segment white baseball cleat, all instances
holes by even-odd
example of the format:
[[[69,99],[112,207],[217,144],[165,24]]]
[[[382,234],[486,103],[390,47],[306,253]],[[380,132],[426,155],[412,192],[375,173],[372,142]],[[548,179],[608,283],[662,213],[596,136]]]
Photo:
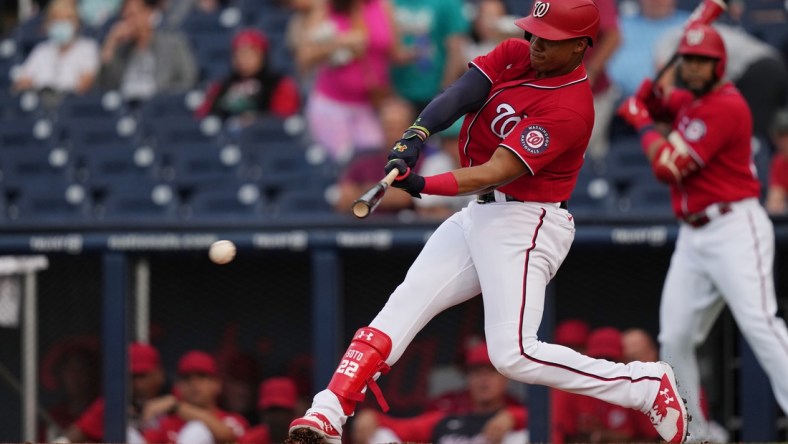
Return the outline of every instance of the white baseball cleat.
[[[671,443],[680,443],[685,442],[687,438],[688,414],[684,401],[680,398],[678,391],[677,382],[672,367],[667,363],[659,361],[666,372],[662,375],[661,383],[656,397],[651,408],[647,413],[652,423],[657,431],[664,440]]]
[[[311,443],[320,442],[321,437],[326,444],[341,444],[342,440],[341,434],[328,420],[324,415],[316,412],[312,412],[291,422],[289,432],[291,440],[304,443]]]

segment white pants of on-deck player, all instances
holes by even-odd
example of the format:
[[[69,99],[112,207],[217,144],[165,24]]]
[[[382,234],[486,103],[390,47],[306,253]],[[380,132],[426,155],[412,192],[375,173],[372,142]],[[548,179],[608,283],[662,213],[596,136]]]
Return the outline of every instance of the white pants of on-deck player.
[[[784,411],[788,412],[788,332],[782,319],[776,317],[777,303],[773,279],[774,237],[773,226],[765,211],[755,198],[732,203],[732,211],[716,218],[699,229],[682,223],[663,289],[660,313],[660,329],[661,357],[673,365],[683,393],[688,395],[688,410],[693,419],[689,425],[689,431],[693,438],[702,439],[707,436],[707,425],[701,412],[699,395],[700,380],[695,348],[704,341],[726,303],[739,328],[769,377],[776,399]]]

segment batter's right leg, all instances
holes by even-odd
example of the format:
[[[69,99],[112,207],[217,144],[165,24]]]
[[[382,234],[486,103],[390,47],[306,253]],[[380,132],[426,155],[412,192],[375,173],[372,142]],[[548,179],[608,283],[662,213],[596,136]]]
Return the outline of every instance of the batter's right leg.
[[[290,432],[294,441],[311,442],[316,438],[321,438],[332,444],[341,442],[342,430],[348,416],[352,415],[357,401],[362,400],[367,387],[375,393],[385,411],[385,404],[375,382],[376,378],[399,359],[407,346],[428,321],[445,309],[465,301],[481,292],[475,268],[467,251],[463,223],[463,211],[446,220],[433,234],[409,270],[405,279],[392,294],[386,304],[369,326],[361,329],[357,332],[327,388],[314,396],[312,405],[305,416],[292,422]]]

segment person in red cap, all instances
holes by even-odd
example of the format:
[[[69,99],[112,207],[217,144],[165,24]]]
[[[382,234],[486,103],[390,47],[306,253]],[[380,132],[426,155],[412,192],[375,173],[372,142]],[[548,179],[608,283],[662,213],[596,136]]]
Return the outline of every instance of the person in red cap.
[[[288,437],[290,422],[297,417],[300,412],[297,411],[298,401],[298,391],[295,383],[290,377],[273,377],[261,382],[259,389],[258,406],[260,418],[260,425],[250,428],[240,441],[241,444],[261,444],[280,443],[286,441]]]
[[[468,400],[467,405],[454,399],[451,408],[429,411],[411,418],[397,418],[380,413],[372,409],[362,409],[353,421],[353,442],[381,442],[398,441],[437,442],[527,442],[527,411],[524,406],[512,400],[507,394],[509,380],[495,369],[489,358],[487,346],[483,341],[467,349],[465,354],[466,384],[463,397]]]
[[[387,405],[376,379],[394,366],[419,331],[439,313],[482,294],[485,316],[485,334],[492,363],[502,374],[521,383],[538,384],[592,396],[650,414],[653,424],[667,442],[685,441],[688,417],[671,367],[667,362],[624,364],[591,358],[559,345],[539,341],[538,331],[542,320],[547,287],[568,254],[575,235],[575,221],[567,206],[582,167],[594,121],[593,97],[583,59],[587,49],[595,42],[600,22],[598,7],[593,0],[536,0],[530,14],[514,23],[526,32],[523,39],[507,39],[487,54],[474,59],[461,77],[428,104],[413,123],[393,145],[383,172],[398,174],[392,185],[419,199],[424,194],[445,196],[476,195],[476,199],[444,221],[432,234],[402,281],[370,324],[357,330],[326,388],[315,395],[306,415],[291,423],[291,437],[295,442],[321,438],[333,444],[342,442],[342,428],[368,390],[374,394],[385,412]],[[448,128],[459,118],[464,118],[458,144],[462,168],[424,177],[413,172],[427,137]]]
[[[159,352],[152,345],[136,342],[129,345],[129,360],[132,383],[131,392],[131,412],[128,423],[127,432],[127,442],[132,443],[141,443],[145,425],[138,420],[146,403],[154,399],[162,394],[166,385],[166,379],[161,363]],[[99,442],[104,441],[104,416],[105,402],[104,398],[100,396],[64,433],[63,435],[55,440],[59,442]]]
[[[568,347],[580,353],[586,353],[587,342],[590,332],[590,327],[586,321],[579,319],[568,319],[561,322],[556,326],[554,334],[554,343]]]
[[[270,64],[268,40],[261,31],[254,29],[245,29],[238,32],[232,40],[232,51],[231,72],[227,77],[211,84],[207,89],[205,100],[195,113],[199,119],[209,115],[215,115],[227,120],[232,127],[243,127],[253,123],[258,115],[273,115],[284,118],[294,115],[300,110],[301,102],[297,84],[293,79],[274,70]]]
[[[204,444],[235,442],[244,434],[248,426],[246,420],[240,415],[223,411],[217,405],[222,386],[216,362],[212,356],[202,351],[194,350],[183,354],[178,362],[175,389],[177,395],[166,395],[151,401],[145,405],[142,417],[143,423],[158,425],[144,431],[145,442],[152,444],[178,442]]]
[[[659,441],[659,437],[646,416],[639,412],[609,403],[587,396],[556,390],[553,394],[551,406],[551,442],[555,444],[585,442]],[[623,357],[623,350],[621,332],[614,327],[601,327],[589,332],[586,353],[592,357],[621,363]],[[644,422],[637,419],[643,418],[647,427],[642,429]]]

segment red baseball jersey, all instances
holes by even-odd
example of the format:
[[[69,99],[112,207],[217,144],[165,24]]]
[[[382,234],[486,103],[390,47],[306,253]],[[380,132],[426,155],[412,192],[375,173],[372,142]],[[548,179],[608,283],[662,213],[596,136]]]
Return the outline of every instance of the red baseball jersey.
[[[674,128],[686,143],[689,153],[701,168],[694,174],[689,175],[681,183],[670,185],[674,213],[681,217],[704,210],[709,205],[720,202],[731,202],[759,196],[760,186],[752,159],[751,145],[752,133],[752,117],[748,106],[738,90],[729,82],[717,89],[697,99],[687,91],[676,91],[670,96],[671,108],[678,109],[674,123]]]
[[[500,145],[518,156],[530,172],[498,189],[523,201],[554,202],[568,200],[575,185],[594,122],[593,98],[585,70],[582,64],[571,72],[562,76],[540,79],[536,78],[537,72],[531,67],[529,42],[523,39],[510,39],[503,42],[486,55],[477,57],[470,63],[479,69],[493,83],[488,97],[481,109],[466,116],[462,126],[459,142],[461,160],[464,167],[486,163]]]
[[[176,415],[168,415],[160,420],[158,428],[146,430],[144,433],[144,438],[148,444],[173,443],[177,440],[180,431],[186,423],[184,419]],[[240,415],[235,413],[215,409],[214,413],[222,422],[230,427],[237,438],[241,438],[245,433],[249,423]]]
[[[773,156],[770,166],[769,179],[769,184],[772,186],[777,186],[783,188],[784,190],[788,190],[788,157],[778,153]]]

